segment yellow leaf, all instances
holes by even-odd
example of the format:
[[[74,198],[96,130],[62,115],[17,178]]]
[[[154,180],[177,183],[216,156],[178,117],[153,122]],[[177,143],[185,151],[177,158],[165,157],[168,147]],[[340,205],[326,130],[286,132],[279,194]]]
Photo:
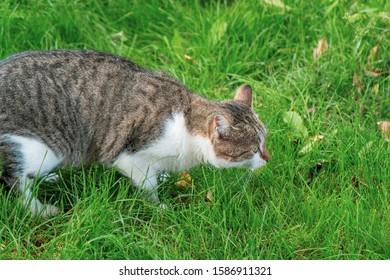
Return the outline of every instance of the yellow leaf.
[[[176,182],[176,185],[183,188],[193,188],[194,186],[192,178],[189,172],[182,172],[179,181]]]
[[[323,37],[318,41],[317,46],[315,49],[313,49],[312,57],[313,59],[314,60],[318,58],[323,54],[328,51],[328,45],[327,41],[325,37]]]
[[[188,60],[192,60],[193,58],[190,56],[186,54],[184,54],[184,58]]]

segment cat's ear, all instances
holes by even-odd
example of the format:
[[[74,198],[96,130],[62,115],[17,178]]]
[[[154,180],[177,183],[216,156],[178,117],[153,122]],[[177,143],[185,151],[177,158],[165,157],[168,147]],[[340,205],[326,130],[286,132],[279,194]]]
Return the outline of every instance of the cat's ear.
[[[214,123],[213,121],[215,133],[216,132],[218,134],[219,138],[225,138],[229,135],[231,128],[230,122],[229,121],[225,116],[221,115],[218,115],[214,117]]]
[[[252,108],[252,90],[251,86],[247,85],[243,85],[237,89],[236,95],[234,98],[234,100],[242,103],[251,108]]]

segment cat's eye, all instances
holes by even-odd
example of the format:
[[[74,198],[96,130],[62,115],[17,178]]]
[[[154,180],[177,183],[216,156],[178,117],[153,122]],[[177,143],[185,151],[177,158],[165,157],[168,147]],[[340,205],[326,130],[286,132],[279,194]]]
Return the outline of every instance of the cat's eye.
[[[253,153],[257,153],[259,149],[258,147],[253,147],[252,150]]]

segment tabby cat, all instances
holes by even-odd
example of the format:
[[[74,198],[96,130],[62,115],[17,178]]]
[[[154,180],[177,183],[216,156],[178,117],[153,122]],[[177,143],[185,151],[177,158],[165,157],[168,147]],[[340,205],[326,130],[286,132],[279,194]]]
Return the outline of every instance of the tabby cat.
[[[266,129],[252,109],[252,89],[247,84],[239,88],[234,99],[221,102],[213,102],[191,92],[177,80],[163,73],[145,69],[125,59],[108,53],[85,50],[57,50],[53,51],[29,51],[13,55],[0,62],[0,156],[3,162],[1,180],[11,187],[15,186],[23,195],[24,206],[29,207],[32,213],[47,216],[57,214],[58,208],[51,205],[44,205],[32,194],[31,187],[35,178],[53,178],[52,171],[56,168],[100,162],[116,168],[132,179],[135,185],[145,190],[149,201],[159,204],[157,193],[157,173],[186,170],[200,164],[210,164],[218,168],[234,167],[259,168],[269,160],[269,153],[266,148]]]

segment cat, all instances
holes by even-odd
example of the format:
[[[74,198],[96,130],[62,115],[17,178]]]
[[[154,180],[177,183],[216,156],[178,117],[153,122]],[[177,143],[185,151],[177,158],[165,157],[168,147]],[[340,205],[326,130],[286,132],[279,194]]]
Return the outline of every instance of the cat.
[[[157,193],[157,177],[159,172],[183,171],[200,164],[210,164],[218,168],[239,167],[255,169],[262,167],[270,158],[266,145],[267,130],[252,108],[252,89],[248,84],[239,87],[233,100],[219,102],[211,101],[189,90],[177,80],[164,73],[145,69],[124,58],[105,52],[85,50],[54,50],[50,51],[28,51],[13,55],[0,62],[0,157],[4,163],[1,178],[9,187],[15,186],[23,195],[23,205],[35,215],[50,216],[57,214],[60,210],[52,205],[43,205],[32,193],[33,180],[37,178],[56,178],[52,174],[53,169],[99,162],[118,169],[124,175],[132,179],[134,185],[141,188],[149,201],[156,204],[160,203]]]

